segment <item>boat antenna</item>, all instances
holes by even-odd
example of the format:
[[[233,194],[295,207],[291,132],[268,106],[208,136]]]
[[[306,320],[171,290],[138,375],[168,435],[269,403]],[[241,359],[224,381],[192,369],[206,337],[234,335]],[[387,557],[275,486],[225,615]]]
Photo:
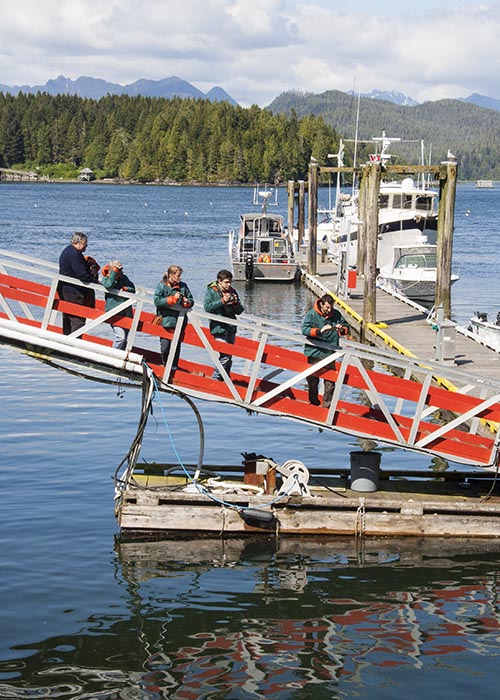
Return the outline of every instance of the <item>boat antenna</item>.
[[[355,170],[357,163],[357,156],[358,134],[359,121],[360,107],[360,102],[361,94],[362,93],[358,92],[358,98],[356,116],[355,132],[354,145],[353,169],[352,189],[352,195],[354,195],[355,187]]]
[[[383,164],[392,158],[392,155],[387,152],[388,149],[392,143],[401,141],[400,138],[391,137],[387,137],[384,129],[381,137],[373,137],[372,141],[380,143],[380,155],[370,156],[370,159],[379,161]]]
[[[337,167],[340,168],[344,166],[344,158],[343,160],[345,146],[342,139],[339,139],[339,148],[337,153],[329,153],[327,157],[330,158],[337,158]],[[341,175],[340,171],[337,171],[336,185],[335,208],[335,212],[337,215],[338,209],[340,196],[341,180]],[[331,203],[330,192],[329,195],[329,209],[332,210]]]
[[[266,182],[262,191],[259,184],[255,186],[254,190],[253,205],[261,204],[262,208],[262,213],[267,213],[267,206],[278,206],[278,192],[277,188],[269,188]],[[272,196],[275,199],[269,201]]]

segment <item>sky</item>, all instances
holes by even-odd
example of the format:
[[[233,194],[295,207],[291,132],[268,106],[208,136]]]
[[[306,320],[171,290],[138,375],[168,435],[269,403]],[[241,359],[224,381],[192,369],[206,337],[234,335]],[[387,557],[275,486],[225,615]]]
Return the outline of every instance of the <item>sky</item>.
[[[72,79],[86,75],[125,85],[142,78],[153,80],[178,76],[205,92],[217,85],[223,88],[242,106],[267,106],[277,95],[290,90],[319,93],[329,90],[369,92],[373,89],[398,91],[419,101],[466,97],[474,92],[500,99],[500,1],[418,0],[411,2],[388,0],[139,0],[0,0],[0,85],[42,85],[61,74]]]

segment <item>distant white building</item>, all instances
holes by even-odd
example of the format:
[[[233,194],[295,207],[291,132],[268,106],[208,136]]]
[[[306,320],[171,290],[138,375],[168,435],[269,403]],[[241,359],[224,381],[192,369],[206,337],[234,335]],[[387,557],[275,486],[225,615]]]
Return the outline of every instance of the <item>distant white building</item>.
[[[83,168],[79,173],[79,179],[83,181],[90,181],[95,179],[95,176],[93,172],[90,168]]]

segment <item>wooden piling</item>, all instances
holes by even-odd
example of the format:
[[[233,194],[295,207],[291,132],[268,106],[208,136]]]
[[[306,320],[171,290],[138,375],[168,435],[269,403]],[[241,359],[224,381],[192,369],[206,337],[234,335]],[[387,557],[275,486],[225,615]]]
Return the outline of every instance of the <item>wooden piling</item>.
[[[366,165],[360,172],[359,181],[358,208],[358,219],[359,223],[357,229],[357,258],[356,262],[358,274],[364,277],[364,272],[366,260],[366,213],[367,203],[366,199],[367,189]]]
[[[289,234],[292,235],[294,224],[295,195],[295,181],[289,179],[287,189],[287,197],[288,195],[287,204],[288,204],[287,211],[287,222]]]
[[[315,162],[310,162],[309,167],[308,209],[308,233],[309,237],[308,258],[308,272],[311,274],[317,274],[317,219],[318,197],[318,164]]]
[[[298,220],[297,224],[298,228],[298,232],[299,250],[304,240],[305,232],[305,180],[299,180],[298,185],[299,185],[298,196]]]
[[[438,215],[437,238],[437,261],[436,288],[435,303],[436,307],[442,304],[444,311],[444,317],[449,320],[451,311],[451,284],[452,262],[452,252],[454,221],[454,214],[457,174],[457,164],[452,162],[441,164],[446,166],[445,170],[441,169],[439,173],[440,187],[440,197]]]
[[[376,323],[376,288],[377,266],[378,228],[378,199],[381,175],[381,165],[378,161],[364,167],[364,174],[367,179],[366,190],[366,207],[365,230],[366,239],[365,243],[366,255],[364,270],[364,294],[363,315],[365,323]]]

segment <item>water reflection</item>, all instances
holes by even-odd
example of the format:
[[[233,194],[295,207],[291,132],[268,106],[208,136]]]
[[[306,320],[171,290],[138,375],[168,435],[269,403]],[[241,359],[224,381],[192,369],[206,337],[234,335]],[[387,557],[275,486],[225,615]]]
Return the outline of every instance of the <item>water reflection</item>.
[[[86,619],[79,634],[53,637],[16,648],[23,658],[1,664],[0,697],[121,698],[323,698],[363,694],[369,686],[385,684],[390,673],[393,690],[400,685],[394,669],[420,671],[437,668],[443,658],[450,667],[465,653],[480,655],[479,666],[500,653],[500,625],[497,579],[500,557],[500,543],[489,540],[365,540],[343,539],[316,541],[305,539],[216,540],[143,542],[116,541],[116,578],[122,590],[122,603],[116,610]]]

